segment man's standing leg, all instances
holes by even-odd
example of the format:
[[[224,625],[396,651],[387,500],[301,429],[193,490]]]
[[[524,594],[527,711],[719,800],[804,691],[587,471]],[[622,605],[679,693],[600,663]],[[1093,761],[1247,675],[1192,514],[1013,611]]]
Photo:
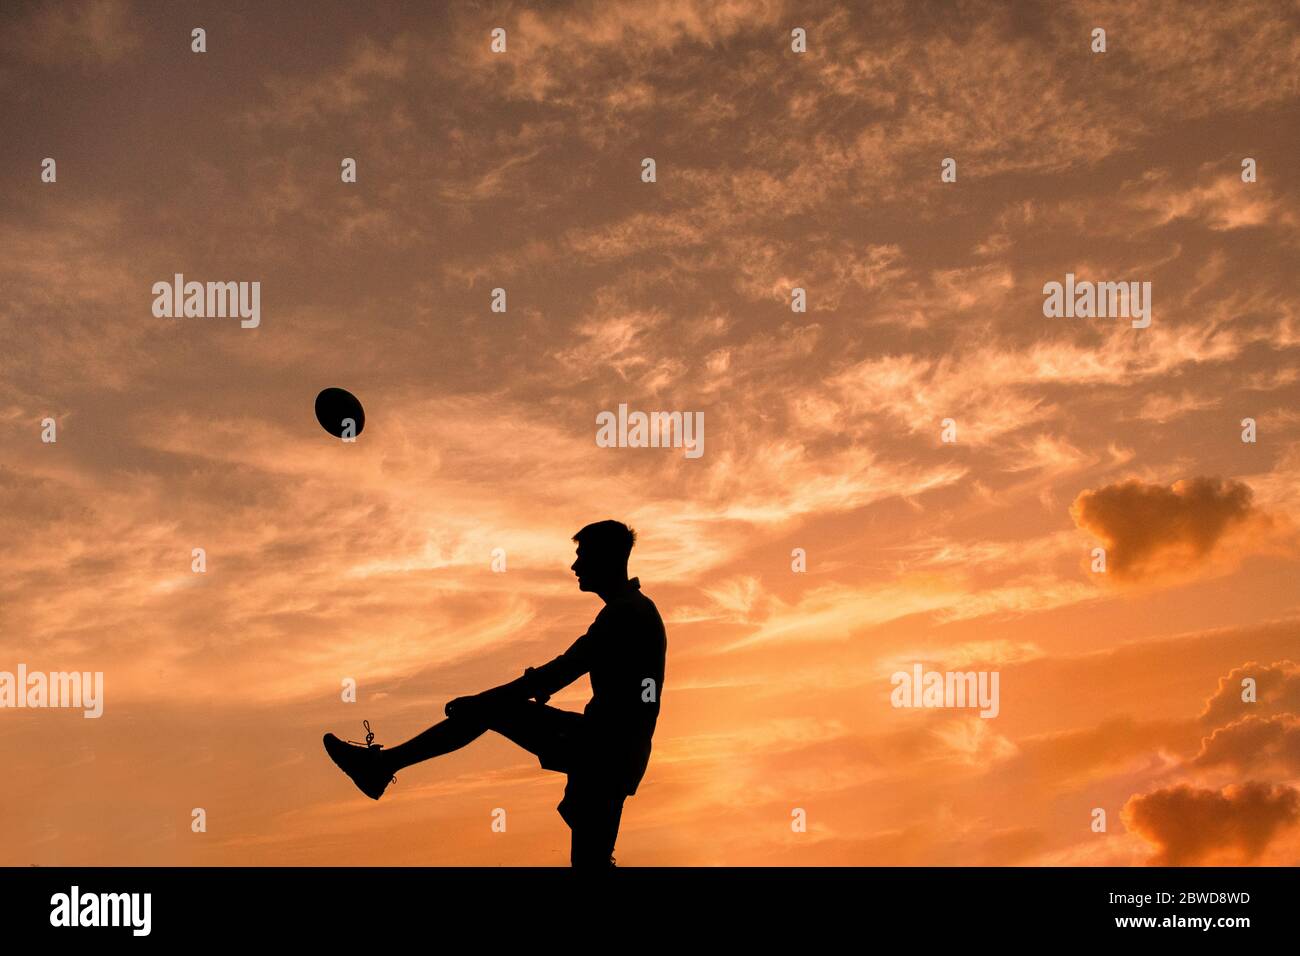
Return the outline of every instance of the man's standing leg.
[[[575,779],[571,776],[560,809],[561,815],[572,829],[571,865],[576,868],[608,868],[613,866],[613,854],[626,796],[607,786]]]

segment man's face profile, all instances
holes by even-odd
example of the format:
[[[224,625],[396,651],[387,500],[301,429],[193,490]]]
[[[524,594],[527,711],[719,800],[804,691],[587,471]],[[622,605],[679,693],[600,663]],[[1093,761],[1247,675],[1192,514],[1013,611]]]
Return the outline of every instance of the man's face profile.
[[[592,579],[594,576],[590,558],[584,555],[583,547],[580,543],[576,549],[576,559],[570,568],[577,576],[580,591],[590,591],[594,583]]]

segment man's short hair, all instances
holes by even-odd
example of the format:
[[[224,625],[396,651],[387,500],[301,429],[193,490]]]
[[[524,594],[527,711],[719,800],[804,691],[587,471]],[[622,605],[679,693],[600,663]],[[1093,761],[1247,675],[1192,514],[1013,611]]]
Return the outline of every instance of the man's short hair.
[[[626,563],[636,540],[636,532],[624,523],[613,520],[606,520],[586,525],[571,539],[599,556]]]

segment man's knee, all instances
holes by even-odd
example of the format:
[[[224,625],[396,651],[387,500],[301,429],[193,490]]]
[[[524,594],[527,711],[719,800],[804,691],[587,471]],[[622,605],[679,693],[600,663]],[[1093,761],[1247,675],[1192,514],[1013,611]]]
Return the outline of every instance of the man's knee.
[[[500,732],[527,725],[534,721],[536,708],[541,706],[530,700],[508,700],[487,705],[482,712],[482,717],[488,728]]]

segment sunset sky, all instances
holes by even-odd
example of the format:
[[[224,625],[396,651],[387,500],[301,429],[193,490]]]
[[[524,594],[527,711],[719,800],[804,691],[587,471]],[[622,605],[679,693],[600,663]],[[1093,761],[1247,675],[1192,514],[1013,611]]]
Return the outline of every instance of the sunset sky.
[[[630,567],[668,624],[667,676],[650,770],[625,811],[616,856],[622,865],[1114,865],[1300,862],[1300,1],[786,3],[668,0],[587,3],[161,2],[7,3],[0,17],[0,670],[104,671],[104,717],[68,710],[0,709],[0,865],[568,865],[568,830],[555,811],[565,780],[491,733],[464,750],[403,771],[378,804],[361,796],[324,755],[322,733],[396,745],[441,718],[447,700],[515,678],[566,649],[601,607],[570,574],[575,530],[614,517],[639,532]],[[890,676],[914,666],[1000,673],[1000,711],[892,708]],[[597,447],[595,416],[618,407],[705,413],[704,451]],[[260,327],[229,318],[155,318],[153,283],[186,280],[261,282]],[[1152,320],[1044,317],[1044,283],[1079,279],[1152,283]],[[313,399],[327,385],[353,390],[368,414],[358,442],[333,440],[314,420]],[[580,710],[590,693],[585,678],[550,703]]]

